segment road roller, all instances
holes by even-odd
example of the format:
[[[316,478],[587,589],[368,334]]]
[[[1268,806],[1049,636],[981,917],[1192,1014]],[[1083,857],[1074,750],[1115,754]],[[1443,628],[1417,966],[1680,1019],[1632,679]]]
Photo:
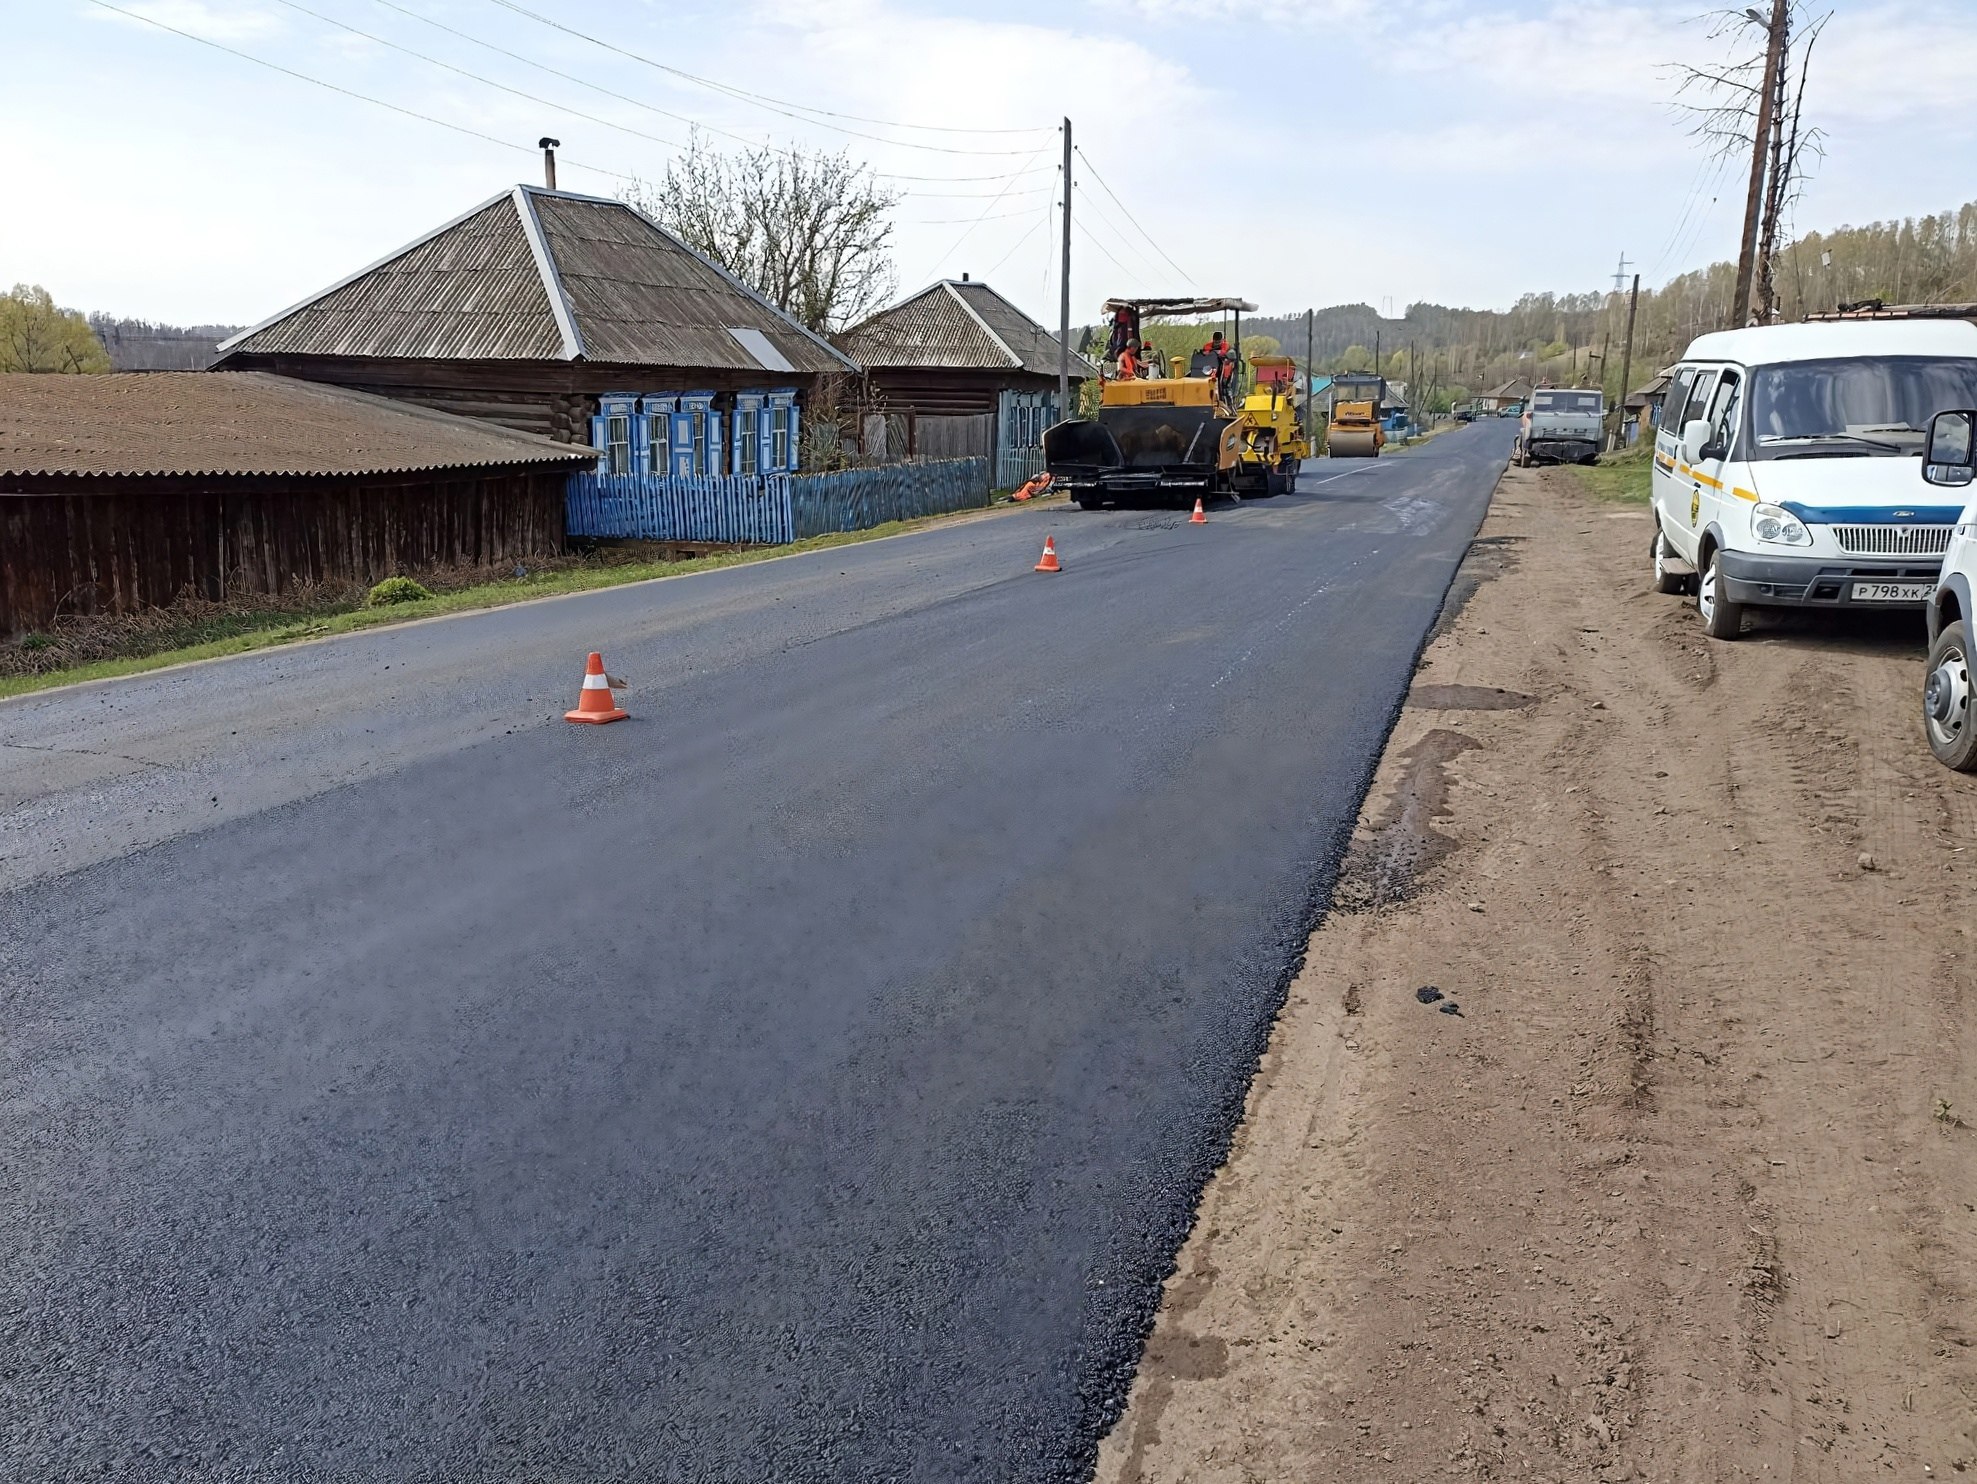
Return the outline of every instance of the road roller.
[[[1103,309],[1112,334],[1101,375],[1098,415],[1061,422],[1044,431],[1045,469],[1082,509],[1107,505],[1187,508],[1197,499],[1233,494],[1255,499],[1288,491],[1309,445],[1291,394],[1289,358],[1273,357],[1259,386],[1243,391],[1249,377],[1240,350],[1241,315],[1257,307],[1237,297],[1109,299]],[[1233,314],[1234,339],[1204,325],[1202,347],[1169,363],[1142,355],[1141,329],[1145,318]]]
[[[1385,395],[1384,377],[1369,373],[1346,373],[1334,378],[1331,393],[1331,412],[1326,442],[1327,457],[1377,457],[1385,441],[1378,412]]]

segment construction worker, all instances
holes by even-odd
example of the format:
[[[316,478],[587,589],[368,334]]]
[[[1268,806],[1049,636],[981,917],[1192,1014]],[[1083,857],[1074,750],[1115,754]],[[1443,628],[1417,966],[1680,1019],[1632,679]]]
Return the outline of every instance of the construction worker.
[[[1130,309],[1122,305],[1113,315],[1108,340],[1107,357],[1116,360],[1136,334]]]
[[[1129,339],[1119,355],[1117,363],[1119,379],[1132,379],[1140,376],[1140,367],[1138,357],[1139,343],[1137,339]]]
[[[1204,353],[1212,358],[1213,373],[1219,395],[1226,394],[1234,371],[1232,351],[1220,331],[1216,331],[1202,349]]]

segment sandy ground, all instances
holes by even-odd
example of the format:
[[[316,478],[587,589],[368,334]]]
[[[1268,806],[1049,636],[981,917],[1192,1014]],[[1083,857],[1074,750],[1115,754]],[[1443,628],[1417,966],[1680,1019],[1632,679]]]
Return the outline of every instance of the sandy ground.
[[[1510,470],[1457,588],[1468,600],[1428,648],[1364,811],[1333,912],[1311,941],[1227,1165],[1208,1188],[1122,1420],[1106,1442],[1097,1476],[1105,1484],[1310,1480],[1714,1481],[1977,1477],[1977,1040],[1970,1031],[1977,783],[1935,765],[1919,734],[1920,624],[1796,620],[1724,645],[1704,639],[1689,602],[1648,592],[1646,513],[1586,500],[1568,472]]]

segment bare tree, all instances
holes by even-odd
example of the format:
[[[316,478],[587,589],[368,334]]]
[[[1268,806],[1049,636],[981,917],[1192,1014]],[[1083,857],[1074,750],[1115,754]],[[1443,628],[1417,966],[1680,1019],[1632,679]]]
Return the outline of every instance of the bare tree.
[[[710,148],[697,133],[684,153],[671,160],[658,183],[632,182],[623,198],[820,335],[842,330],[882,306],[896,285],[890,250],[893,228],[887,214],[901,197],[878,184],[869,167],[853,161],[849,155],[761,145],[727,153]]]
[[[1710,39],[1727,40],[1728,59],[1714,66],[1677,68],[1676,107],[1692,119],[1691,133],[1708,146],[1713,156],[1738,157],[1756,149],[1765,153],[1759,236],[1754,266],[1760,320],[1774,318],[1777,305],[1774,265],[1782,219],[1803,193],[1810,158],[1822,154],[1823,132],[1803,121],[1803,104],[1812,46],[1832,12],[1811,16],[1802,0],[1791,0],[1785,8],[1785,35],[1780,38],[1781,59],[1770,100],[1764,96],[1772,21],[1758,9],[1724,10],[1708,14]],[[1732,304],[1732,317],[1741,317],[1743,307]],[[1767,138],[1756,138],[1762,126]]]

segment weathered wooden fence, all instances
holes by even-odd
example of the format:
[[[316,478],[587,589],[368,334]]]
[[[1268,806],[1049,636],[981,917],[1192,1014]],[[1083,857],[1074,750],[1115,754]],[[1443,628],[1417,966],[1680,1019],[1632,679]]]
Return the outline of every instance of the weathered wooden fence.
[[[584,473],[571,476],[566,495],[566,526],[571,536],[733,543],[783,544],[794,539],[791,517],[790,475],[708,477],[681,479],[646,474],[612,475]]]
[[[1039,447],[1024,448],[1005,448],[998,453],[995,486],[1000,489],[1014,489],[1044,471],[1044,451]]]
[[[989,460],[980,457],[873,467],[791,477],[794,530],[796,538],[866,529],[883,523],[986,506],[989,499]]]
[[[390,476],[137,476],[41,480],[47,488],[0,491],[0,636],[35,629],[65,615],[132,612],[170,605],[186,593],[220,602],[258,593],[281,594],[312,583],[369,582],[451,566],[487,566],[560,552],[564,547],[565,473],[552,469]]]
[[[974,458],[862,468],[815,474],[713,477],[683,480],[647,475],[578,474],[570,478],[567,494],[567,529],[575,537],[780,544],[819,534],[864,529],[891,521],[987,505],[989,494],[989,460]]]

